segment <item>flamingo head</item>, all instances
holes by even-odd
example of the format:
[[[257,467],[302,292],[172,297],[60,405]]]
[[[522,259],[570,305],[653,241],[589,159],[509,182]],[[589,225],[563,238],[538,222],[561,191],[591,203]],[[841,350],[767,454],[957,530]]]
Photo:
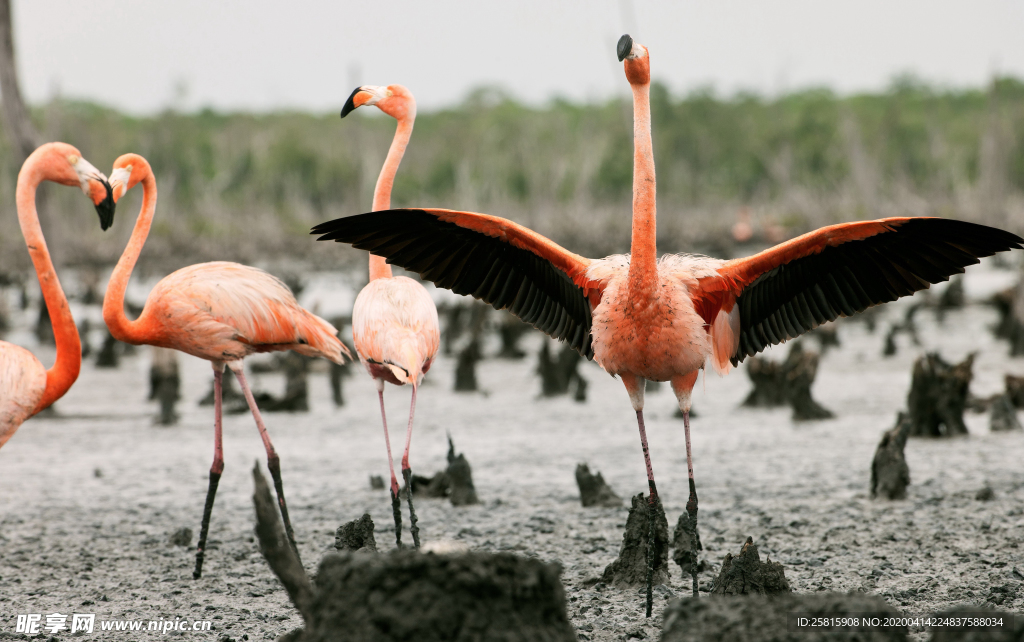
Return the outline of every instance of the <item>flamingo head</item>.
[[[367,85],[356,88],[349,97],[341,112],[342,119],[358,107],[366,105],[377,106],[380,110],[398,120],[414,118],[416,114],[416,104],[412,93],[402,85],[376,86]]]
[[[624,63],[624,67],[627,79],[631,85],[644,85],[650,83],[650,69],[649,54],[647,48],[634,41],[627,33],[621,37],[617,44],[617,58]]]
[[[99,216],[102,230],[107,230],[111,225],[114,217],[115,205],[112,195],[112,189],[105,175],[83,157],[78,149],[68,144],[54,142],[42,146],[32,154],[42,154],[49,156],[48,163],[53,169],[51,176],[53,181],[65,185],[79,187],[93,203]]]
[[[142,156],[132,153],[121,155],[115,162],[110,177],[113,199],[115,203],[129,190],[151,173],[151,168],[148,162]]]

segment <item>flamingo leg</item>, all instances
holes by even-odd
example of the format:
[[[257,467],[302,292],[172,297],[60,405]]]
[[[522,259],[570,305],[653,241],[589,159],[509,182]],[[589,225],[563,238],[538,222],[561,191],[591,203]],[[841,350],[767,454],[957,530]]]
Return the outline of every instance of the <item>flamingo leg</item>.
[[[647,485],[651,491],[647,498],[647,617],[651,617],[651,611],[654,607],[654,524],[658,510],[658,488],[654,483],[654,469],[651,465],[651,454],[647,447],[647,431],[644,427],[644,391],[647,386],[647,381],[642,377],[626,373],[619,373],[629,395],[629,399],[636,411],[636,422],[640,429],[640,443],[644,451],[644,463],[647,467]]]
[[[224,467],[223,460],[222,435],[222,385],[224,369],[224,364],[213,364],[214,374],[215,444],[213,461],[209,475],[209,485],[205,504],[197,550],[195,568],[192,577],[197,580],[201,577],[210,519],[219,482]]]
[[[414,545],[417,550],[420,546],[419,529],[417,523],[417,519],[413,504],[413,495],[411,481],[412,476],[409,461],[409,455],[413,425],[414,414],[416,399],[417,387],[414,382],[412,389],[412,393],[408,426],[405,447],[402,462],[402,474],[404,479],[410,513],[410,530],[414,541]]]
[[[238,361],[229,364],[238,381],[252,413],[267,453],[268,469],[272,476],[274,483],[279,505],[288,539],[297,557],[298,551],[288,513],[280,471],[280,463],[279,458],[274,448],[250,388],[244,375],[242,362]]]
[[[648,499],[648,517],[649,527],[648,531],[647,554],[646,601],[646,617],[651,617],[653,604],[653,582],[655,527],[656,514],[660,505],[652,468],[646,435],[642,409],[636,411],[642,446],[648,478],[650,492]]]
[[[698,578],[698,563],[697,516],[698,502],[693,472],[689,417],[690,419],[691,397],[692,389],[696,382],[699,372],[699,370],[690,373],[672,378],[671,384],[679,402],[679,407],[683,414],[688,475],[689,487],[689,496],[686,508],[692,526],[690,546],[690,565],[692,581],[692,591],[693,597],[699,597]]]
[[[386,416],[383,398],[383,388],[384,382],[381,380],[375,380],[378,386],[378,391],[381,410],[387,457],[391,478],[391,493],[393,514],[395,523],[396,545],[399,549],[402,548],[401,539],[402,520],[401,519],[401,508],[398,482],[394,471],[390,445],[389,435],[386,420]]]
[[[689,496],[686,508],[692,526],[690,546],[690,565],[692,581],[692,593],[694,597],[699,597],[698,583],[697,532],[697,523],[698,501],[695,485],[692,461],[689,419],[689,410],[683,411],[689,487]]]

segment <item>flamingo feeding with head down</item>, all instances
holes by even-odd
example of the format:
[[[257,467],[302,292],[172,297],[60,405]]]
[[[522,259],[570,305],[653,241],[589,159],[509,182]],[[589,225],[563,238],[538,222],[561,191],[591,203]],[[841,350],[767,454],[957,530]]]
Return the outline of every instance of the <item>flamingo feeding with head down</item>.
[[[528,229],[499,217],[439,209],[406,209],[361,214],[321,224],[312,233],[370,251],[457,293],[469,294],[516,315],[595,360],[606,371],[621,378],[636,414],[650,490],[651,535],[648,539],[647,616],[652,610],[653,517],[658,499],[643,419],[645,380],[669,381],[683,413],[689,486],[687,509],[692,525],[691,554],[696,561],[697,496],[691,455],[689,416],[692,389],[707,361],[721,374],[746,357],[801,334],[821,324],[928,287],[996,252],[1021,247],[1022,238],[995,228],[942,218],[892,218],[827,226],[745,258],[726,261],[693,255],[656,256],[655,181],[649,100],[650,62],[648,50],[626,35],[618,41],[617,52],[634,96],[634,167],[631,254],[595,260],[576,255]],[[697,596],[697,564],[691,563],[693,594]]]
[[[75,147],[64,143],[53,142],[40,146],[24,162],[17,180],[16,201],[19,221],[53,326],[56,346],[56,357],[53,366],[47,370],[29,350],[0,340],[0,448],[10,439],[24,421],[52,404],[63,396],[77,380],[80,370],[82,353],[79,335],[65,295],[60,284],[41,229],[35,202],[37,187],[44,181],[79,187],[96,207],[103,231],[110,227],[114,213],[114,203],[106,177],[87,161]]]
[[[201,577],[208,527],[217,488],[224,467],[222,443],[222,381],[225,365],[234,372],[253,415],[266,452],[288,538],[297,551],[282,486],[279,460],[245,377],[242,360],[252,353],[293,350],[308,357],[323,357],[340,364],[348,353],[332,325],[302,308],[284,282],[261,270],[231,262],[208,262],[179,269],[158,282],[149,295],[141,315],[133,322],[124,313],[124,296],[130,276],[150,230],[157,199],[156,182],[148,161],[136,154],[124,154],[115,161],[110,180],[115,202],[138,183],[143,184],[143,202],[132,235],[109,280],[103,304],[103,317],[114,339],[134,345],[144,344],[173,349],[210,361],[214,370],[215,414],[214,454],[197,551],[194,579]]]
[[[353,306],[352,321],[354,345],[361,361],[376,384],[380,403],[388,462],[391,476],[391,493],[397,545],[401,548],[401,509],[398,484],[393,465],[383,397],[385,381],[397,385],[411,384],[412,391],[402,470],[410,513],[410,529],[416,548],[420,546],[419,533],[412,495],[411,470],[409,456],[417,390],[439,349],[439,322],[435,304],[421,284],[405,276],[394,276],[384,257],[369,254],[369,282],[359,293]],[[341,113],[341,118],[362,105],[374,105],[397,120],[396,132],[374,191],[373,210],[388,210],[396,172],[412,134],[416,112],[415,100],[410,91],[401,85],[362,86],[352,92]]]

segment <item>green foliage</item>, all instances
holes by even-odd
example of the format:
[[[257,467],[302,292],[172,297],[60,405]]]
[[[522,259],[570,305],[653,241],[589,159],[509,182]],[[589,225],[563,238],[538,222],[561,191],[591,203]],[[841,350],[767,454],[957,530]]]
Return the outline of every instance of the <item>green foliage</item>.
[[[824,89],[802,91],[771,99],[744,94],[723,98],[706,89],[678,98],[657,82],[650,89],[660,211],[713,213],[724,209],[730,216],[708,215],[703,227],[726,229],[736,208],[744,204],[773,210],[774,221],[796,229],[837,219],[876,216],[878,204],[912,194],[948,214],[990,185],[1004,185],[1008,196],[1024,193],[1024,82],[1001,77],[984,90],[939,90],[905,76],[880,93],[840,97]],[[76,145],[101,169],[124,151],[138,151],[152,162],[160,187],[160,208],[153,238],[164,238],[169,248],[195,248],[197,239],[209,239],[227,247],[238,237],[271,253],[309,244],[303,230],[320,221],[370,209],[374,184],[394,131],[394,121],[366,108],[340,121],[336,115],[218,113],[210,110],[135,118],[90,104],[58,101],[35,112],[42,131]],[[590,106],[556,100],[543,109],[526,107],[494,89],[480,89],[455,108],[419,113],[413,138],[394,185],[394,206],[435,206],[491,212],[535,224],[566,241],[576,232],[582,245],[600,245],[600,235],[617,233],[630,199],[632,180],[632,112],[628,97]],[[0,199],[13,204],[17,171],[6,141],[0,141]],[[93,243],[95,232],[83,222],[68,243]],[[587,211],[586,230],[559,217],[558,212]],[[672,228],[672,234],[695,234],[689,224]],[[0,237],[5,249],[14,237],[8,233]],[[599,210],[616,219],[594,219]]]

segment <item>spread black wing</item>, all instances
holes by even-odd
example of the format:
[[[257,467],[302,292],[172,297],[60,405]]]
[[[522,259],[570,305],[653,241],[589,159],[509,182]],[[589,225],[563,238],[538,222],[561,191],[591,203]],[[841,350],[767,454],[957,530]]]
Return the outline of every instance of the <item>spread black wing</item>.
[[[851,224],[850,228],[863,226],[866,236],[834,244],[823,231],[844,227],[825,228],[747,259],[731,262],[720,271],[750,282],[738,294],[740,329],[738,347],[731,359],[734,365],[770,345],[780,343],[842,316],[849,316],[877,304],[888,302],[938,283],[995,253],[1021,247],[1022,237],[999,229],[956,220],[936,218],[902,218]]]
[[[572,264],[585,269],[584,259],[571,254],[553,243],[510,221],[484,215],[443,210],[397,209],[367,213],[337,219],[315,226],[311,233],[321,235],[318,239],[344,242],[386,258],[388,262],[414,272],[441,287],[480,299],[500,310],[504,309],[556,339],[565,341],[582,355],[592,359],[591,330],[591,309],[586,293],[557,263],[568,269]],[[499,230],[507,238],[514,238],[534,251],[517,246],[481,230]]]

